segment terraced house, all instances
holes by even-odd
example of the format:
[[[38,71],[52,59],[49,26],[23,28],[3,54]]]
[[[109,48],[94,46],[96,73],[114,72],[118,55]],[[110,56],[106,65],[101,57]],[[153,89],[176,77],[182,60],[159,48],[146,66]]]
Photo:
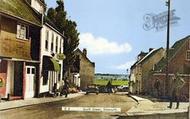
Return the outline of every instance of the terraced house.
[[[168,71],[169,73],[168,85],[164,84],[168,82],[166,82],[166,58],[164,57],[156,64],[154,69],[150,78],[151,82],[149,82],[149,91],[150,92],[154,94],[153,92],[155,92],[154,83],[156,79],[158,79],[160,83],[160,95],[163,96],[169,96],[170,92],[169,93],[171,86],[171,80],[169,80],[174,75],[178,73],[180,74],[180,77],[184,79],[186,83],[185,84],[181,90],[181,97],[180,95],[181,100],[186,100],[187,102],[189,95],[189,89],[190,71],[190,36],[188,36],[184,38],[174,43],[174,44],[169,50],[169,66]]]
[[[150,72],[155,69],[155,64],[156,64],[163,58],[165,54],[165,50],[163,48],[155,49],[150,48],[149,51],[150,52],[144,53],[146,52],[142,52],[138,55],[138,59],[135,64],[131,66],[130,81],[130,91],[131,93],[135,93],[139,94],[141,93],[143,94],[148,93],[149,84],[150,80],[149,81]]]
[[[93,81],[95,77],[94,75],[95,73],[95,63],[90,61],[90,60],[87,56],[87,50],[84,48],[82,52],[80,49],[76,49],[75,51],[76,59],[73,65],[72,70],[73,76],[73,80],[74,84],[76,84],[79,88],[80,86],[80,89],[84,90],[86,89],[88,85],[92,85]]]
[[[40,95],[43,94],[48,94],[53,92],[54,87],[58,89],[60,85],[63,85],[63,81],[62,83],[63,77],[63,62],[64,56],[63,52],[64,42],[64,37],[63,33],[59,32],[59,30],[45,15],[45,10],[46,8],[44,1],[40,0],[28,0],[28,1],[31,6],[42,18],[42,28],[40,34],[41,32],[40,51],[40,62],[39,77],[40,77],[38,82],[39,84],[39,88],[38,92]]]
[[[38,77],[40,59],[40,55],[38,51],[40,50],[40,38],[41,22],[41,18],[30,6],[25,0],[1,0],[0,9],[0,93],[1,97],[11,99],[23,98],[27,98],[34,97],[38,92],[38,85],[39,75]]]

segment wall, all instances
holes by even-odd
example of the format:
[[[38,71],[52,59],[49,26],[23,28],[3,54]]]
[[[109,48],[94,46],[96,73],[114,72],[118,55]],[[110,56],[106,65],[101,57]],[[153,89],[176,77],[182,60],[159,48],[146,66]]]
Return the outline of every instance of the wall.
[[[17,25],[17,21],[8,18],[2,17],[1,18],[1,31],[0,48],[0,56],[7,57],[11,57],[21,59],[31,59],[30,51],[31,47],[31,40],[25,40],[17,39],[16,36]]]
[[[48,75],[48,81],[47,85],[43,85],[42,67],[43,61],[43,56],[47,56],[52,57],[52,53],[55,53],[55,58],[57,53],[59,55],[60,51],[60,49],[62,54],[63,52],[63,45],[64,41],[63,40],[64,40],[60,34],[59,34],[49,26],[47,25],[43,25],[43,28],[41,30],[41,41],[40,45],[41,43],[40,57],[41,61],[40,66],[40,76],[41,74],[40,81],[40,93],[48,92],[48,91],[53,88],[49,86],[51,85],[49,84],[52,84],[54,79],[56,79],[57,79],[58,75],[56,72],[52,73],[54,72],[49,72]],[[63,68],[62,69],[63,65],[63,60],[59,60],[59,64],[61,64],[61,71],[60,82],[58,82],[58,85],[61,85],[62,83],[63,76],[62,72]],[[48,49],[45,48],[46,34],[47,31],[49,31],[48,48]],[[54,35],[54,42],[53,51],[51,51],[51,46],[52,36],[52,32]],[[56,37],[58,37],[58,50],[56,53]],[[61,41],[62,39],[61,43],[62,42],[60,45],[60,39]],[[53,77],[54,74],[54,78]],[[51,79],[51,83],[50,81]],[[61,49],[60,48],[61,46]]]
[[[87,86],[92,84],[95,77],[94,76],[95,72],[95,68],[92,63],[87,60],[83,55],[80,55],[80,60],[81,58],[80,63],[80,73],[81,85],[81,89],[85,89]]]
[[[117,119],[188,119],[188,113],[186,112],[182,112],[180,113],[176,113],[162,114],[158,114],[144,115],[140,115],[126,116],[122,116]]]
[[[150,90],[151,91],[149,91],[151,95],[157,96],[156,89],[154,87],[155,80],[158,79],[160,83],[160,95],[163,96],[164,96],[165,92],[164,88],[166,77],[167,76],[163,73],[154,73],[152,77],[150,78],[151,80],[149,83],[150,87],[149,85]],[[185,84],[181,90],[180,93],[180,100],[183,101],[188,101],[189,95],[189,85],[190,75],[184,74],[180,74],[180,77],[183,78],[183,79],[186,83]],[[169,82],[169,87],[165,88],[168,89],[172,88],[170,86],[172,82],[171,81],[171,80]],[[170,79],[172,78],[174,74],[169,74],[169,79]],[[169,92],[170,94],[172,93],[170,92]]]
[[[157,51],[154,55],[149,58],[143,63],[142,64],[142,92],[146,93],[147,91],[148,93],[149,87],[148,82],[149,82],[151,81],[147,79],[149,79],[150,71],[153,70],[155,64],[156,64],[163,58],[165,54],[164,49],[159,49],[161,50]]]
[[[40,13],[42,14],[44,10],[42,9],[44,9],[42,3],[38,1],[41,1],[39,0],[31,0],[31,6],[35,9]]]

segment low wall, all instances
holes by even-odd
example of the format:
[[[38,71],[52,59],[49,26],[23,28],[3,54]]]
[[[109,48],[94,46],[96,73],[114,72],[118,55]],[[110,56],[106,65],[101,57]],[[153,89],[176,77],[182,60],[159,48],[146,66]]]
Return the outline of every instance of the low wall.
[[[176,113],[162,114],[157,114],[143,115],[138,115],[126,116],[122,116],[117,119],[189,119],[190,119],[190,117],[188,118],[188,112],[184,112],[180,113]]]

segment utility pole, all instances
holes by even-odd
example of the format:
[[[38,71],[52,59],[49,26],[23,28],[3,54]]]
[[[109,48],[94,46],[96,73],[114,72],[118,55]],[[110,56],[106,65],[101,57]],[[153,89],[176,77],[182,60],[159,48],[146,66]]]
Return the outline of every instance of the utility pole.
[[[167,8],[168,6],[168,10],[167,25],[167,35],[166,50],[166,77],[164,89],[164,94],[165,96],[168,95],[168,91],[169,87],[168,89],[169,83],[169,51],[170,37],[170,4],[171,6],[170,0],[168,0],[166,3]]]

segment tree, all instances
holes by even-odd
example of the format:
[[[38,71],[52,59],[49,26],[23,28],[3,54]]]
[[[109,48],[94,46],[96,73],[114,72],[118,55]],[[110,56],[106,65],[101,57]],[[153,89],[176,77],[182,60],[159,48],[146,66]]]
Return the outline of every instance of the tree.
[[[49,8],[47,13],[47,17],[52,21],[59,30],[59,31],[63,33],[64,32],[65,39],[64,42],[64,53],[66,57],[64,60],[64,73],[67,72],[68,72],[68,75],[70,75],[70,71],[71,67],[75,61],[76,58],[75,57],[74,51],[75,51],[79,44],[79,33],[77,29],[77,25],[75,21],[70,20],[66,17],[67,15],[67,13],[64,8],[64,4],[63,0],[57,0],[57,6],[54,10],[54,8]]]
[[[55,21],[56,13],[56,12],[54,8],[49,8],[47,12],[47,15],[50,20],[54,23],[55,23],[56,19]]]

